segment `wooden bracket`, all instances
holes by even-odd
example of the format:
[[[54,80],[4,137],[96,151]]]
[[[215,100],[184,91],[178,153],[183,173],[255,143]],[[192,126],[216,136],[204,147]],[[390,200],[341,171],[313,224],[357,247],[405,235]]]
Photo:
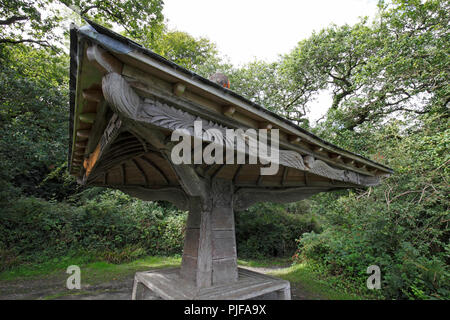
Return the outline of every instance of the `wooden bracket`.
[[[236,110],[237,109],[233,106],[225,106],[227,107],[223,107],[223,114],[228,117],[232,117]]]
[[[83,139],[84,140],[88,139],[90,132],[90,130],[78,130],[77,132],[77,136],[79,139]]]
[[[325,149],[322,147],[315,147],[314,150],[316,152],[321,152]]]
[[[291,143],[299,143],[301,140],[301,138],[297,136],[291,135],[288,136],[288,141]]]
[[[83,98],[89,101],[100,102],[103,100],[103,94],[101,90],[99,89],[86,89],[82,91],[82,94]]]
[[[266,122],[260,122],[258,128],[261,129],[271,130],[273,127],[274,126],[270,123]]]
[[[96,113],[83,113],[85,114],[80,114],[79,117],[80,121],[87,123],[91,123],[90,124],[94,123],[94,122],[96,118]]]
[[[92,46],[88,47],[86,52],[88,60],[94,64],[101,72],[105,73],[109,73],[113,72],[121,74],[123,66],[122,62],[121,62],[109,53],[96,44]]]
[[[186,86],[184,84],[180,83],[176,83],[173,87],[173,91],[176,96],[182,96],[184,93],[186,89]]]

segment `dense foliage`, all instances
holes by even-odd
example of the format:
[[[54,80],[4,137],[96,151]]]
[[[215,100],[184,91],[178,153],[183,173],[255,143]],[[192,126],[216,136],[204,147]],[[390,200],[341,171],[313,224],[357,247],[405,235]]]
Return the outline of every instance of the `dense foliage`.
[[[119,26],[125,34],[141,42],[158,53],[204,76],[220,71],[230,75],[231,89],[310,130],[333,143],[391,167],[395,173],[374,188],[315,195],[312,199],[289,205],[260,204],[235,214],[238,255],[250,257],[294,255],[294,262],[310,263],[341,279],[351,288],[366,293],[367,266],[377,265],[381,268],[382,286],[375,296],[381,298],[406,299],[450,299],[449,163],[450,39],[449,1],[440,0],[399,0],[380,2],[378,15],[374,21],[363,19],[354,25],[330,26],[299,42],[295,49],[273,62],[255,61],[237,68],[221,57],[212,42],[203,38],[195,38],[186,33],[167,29],[162,22],[162,1],[62,1],[59,5],[52,0],[22,1],[0,1],[0,176],[0,271],[22,263],[41,261],[70,253],[76,254],[84,250],[110,262],[128,261],[144,254],[181,254],[185,215],[166,203],[142,202],[115,191],[81,188],[66,172],[66,156],[68,140],[68,56],[63,50],[67,44],[60,30],[70,7],[87,17],[113,27]],[[329,110],[317,124],[310,124],[306,117],[319,93],[329,92],[331,99]],[[52,8],[44,15],[46,6]]]
[[[98,0],[1,0],[0,5],[1,10],[0,17],[0,44],[19,44],[24,43],[42,46],[51,48],[55,51],[59,51],[63,46],[63,37],[67,32],[67,21],[69,17],[79,20],[76,15],[71,16],[71,12],[76,12],[80,17],[93,19],[109,26],[117,25],[126,30],[127,34],[135,38],[152,39],[162,30],[163,26],[162,22],[163,18],[162,12],[163,4],[162,0],[130,0],[120,1]]]
[[[81,194],[76,204],[62,203],[51,201],[46,201],[32,197],[18,199],[7,207],[1,212],[0,237],[0,256],[2,261],[1,270],[25,262],[40,262],[70,253],[91,252],[97,253],[99,258],[114,263],[122,262],[145,255],[165,255],[180,254],[182,250],[184,229],[186,213],[176,210],[170,206],[161,206],[156,203],[134,200],[118,191],[99,192],[95,189],[90,191],[90,195]]]
[[[314,198],[312,210],[324,218],[324,232],[304,234],[300,239],[296,258],[301,261],[310,259],[325,265],[330,272],[342,275],[364,291],[367,277],[366,268],[374,263],[382,269],[382,289],[379,294],[387,298],[446,298],[450,297],[449,196],[449,90],[449,14],[448,1],[397,1],[393,8],[382,6],[379,21],[368,27],[364,22],[355,26],[331,27],[302,42],[289,58],[303,59],[314,53],[319,60],[318,52],[333,52],[332,56],[339,60],[327,59],[316,62],[316,74],[322,74],[333,90],[333,103],[324,121],[314,128],[318,133],[337,144],[390,166],[396,172],[378,187],[341,194],[318,195]],[[301,71],[304,60],[298,60],[292,64]]]
[[[0,180],[4,183],[11,183],[19,188],[26,194],[47,198],[56,197],[60,199],[64,196],[60,184],[54,185],[50,183],[43,186],[42,182],[53,169],[63,164],[66,156],[68,139],[68,70],[67,66],[68,60],[66,56],[54,56],[45,51],[35,50],[29,47],[0,47],[0,159]]]
[[[449,217],[448,197],[449,193],[449,154],[450,132],[448,125],[436,126],[436,117],[425,119],[424,128],[405,134],[399,128],[404,127],[401,122],[393,123],[374,133],[370,139],[373,147],[380,152],[397,173],[385,181],[381,187],[336,195],[332,194],[316,196],[312,202],[312,211],[325,218],[324,232],[304,234],[300,239],[296,259],[300,261],[311,259],[325,265],[330,272],[352,280],[362,292],[365,288],[367,276],[366,270],[369,265],[378,265],[382,272],[382,295],[388,298],[440,298],[449,297],[450,270]],[[355,135],[351,139],[359,139]]]
[[[258,258],[269,257],[281,257],[290,256],[295,252],[296,246],[296,240],[299,235],[308,232],[318,232],[321,230],[317,218],[303,211],[299,215],[296,209],[300,208],[304,209],[305,205],[298,205],[294,204],[289,206],[265,203],[262,203],[251,207],[247,210],[235,214],[237,247],[239,256],[244,257]]]

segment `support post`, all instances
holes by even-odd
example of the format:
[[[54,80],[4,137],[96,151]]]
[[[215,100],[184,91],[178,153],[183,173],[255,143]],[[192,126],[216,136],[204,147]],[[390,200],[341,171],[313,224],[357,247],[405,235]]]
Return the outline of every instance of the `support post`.
[[[184,279],[192,283],[199,288],[204,288],[223,283],[229,283],[237,281],[238,277],[237,260],[237,254],[235,236],[233,204],[233,187],[231,181],[219,179],[214,179],[210,181],[210,187],[205,198],[201,197],[190,197],[189,202],[189,210],[180,275]]]

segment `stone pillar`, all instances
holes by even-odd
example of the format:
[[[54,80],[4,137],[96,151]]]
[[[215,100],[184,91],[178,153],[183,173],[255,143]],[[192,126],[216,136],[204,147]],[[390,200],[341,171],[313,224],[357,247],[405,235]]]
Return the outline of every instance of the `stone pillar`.
[[[208,287],[219,284],[237,281],[238,276],[233,205],[233,187],[231,181],[219,179],[213,179],[210,184],[210,188],[206,199],[198,197],[191,197],[182,260],[180,275],[184,279],[192,282],[198,287]]]

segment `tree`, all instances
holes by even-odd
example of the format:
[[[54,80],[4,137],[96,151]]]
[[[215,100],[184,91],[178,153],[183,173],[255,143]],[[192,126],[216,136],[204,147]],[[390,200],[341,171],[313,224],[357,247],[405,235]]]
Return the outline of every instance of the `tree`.
[[[336,120],[337,126],[352,130],[367,122],[379,123],[388,117],[407,117],[412,114],[423,114],[435,109],[446,110],[450,97],[448,81],[450,69],[450,59],[448,54],[449,42],[449,18],[450,6],[448,1],[436,0],[422,2],[418,0],[397,0],[387,6],[381,1],[378,19],[370,25],[366,18],[353,26],[332,26],[312,35],[309,39],[302,41],[283,61],[286,69],[297,84],[301,87],[306,83],[310,83],[310,88],[299,95],[312,94],[321,89],[329,89],[333,95],[328,118]]]
[[[302,87],[291,80],[279,61],[269,63],[262,61],[255,61],[238,68],[233,68],[228,71],[230,76],[231,86],[232,89],[248,99],[272,111],[277,113],[298,124],[309,125],[305,116],[307,112],[306,105],[306,101],[311,98],[312,90],[306,91],[309,86],[306,82]]]
[[[68,101],[68,57],[64,55],[55,55],[41,48],[34,48],[20,44],[20,45],[0,47],[0,164],[0,180],[11,183],[25,193],[48,197],[53,193],[58,193],[62,192],[60,184],[51,190],[42,187],[39,192],[36,188],[43,180],[48,173],[65,163],[68,140],[68,118],[69,114]]]
[[[221,59],[218,55],[218,52],[215,44],[206,38],[199,38],[197,39],[185,32],[177,31],[164,31],[158,39],[151,40],[149,39],[143,44],[145,45],[157,53],[174,62],[190,70],[207,77],[212,73],[209,73],[220,63]]]
[[[40,45],[56,49],[61,47],[62,35],[60,29],[66,29],[64,18],[67,14],[67,7],[77,12],[83,17],[89,18],[109,26],[116,24],[123,28],[130,37],[139,38],[145,34],[153,38],[155,33],[160,31],[163,20],[162,10],[163,4],[162,0],[127,0],[123,1],[81,0],[0,0],[0,44],[13,44],[24,43]]]
[[[394,169],[394,173],[377,188],[316,195],[311,201],[311,211],[320,214],[324,225],[324,232],[320,234],[304,234],[299,242],[298,254],[301,258],[318,262],[329,272],[340,276],[365,293],[366,267],[376,263],[383,271],[382,288],[376,295],[390,299],[448,299],[450,293],[449,244],[449,192],[448,188],[450,159],[448,151],[450,140],[448,103],[449,99],[449,2],[445,1],[396,0],[387,5],[381,2],[377,20],[370,24],[365,20],[353,26],[332,26],[312,35],[309,39],[303,41],[283,61],[294,81],[301,84],[309,77],[314,89],[330,89],[333,99],[326,117],[315,129],[319,134],[335,144],[381,162]]]

